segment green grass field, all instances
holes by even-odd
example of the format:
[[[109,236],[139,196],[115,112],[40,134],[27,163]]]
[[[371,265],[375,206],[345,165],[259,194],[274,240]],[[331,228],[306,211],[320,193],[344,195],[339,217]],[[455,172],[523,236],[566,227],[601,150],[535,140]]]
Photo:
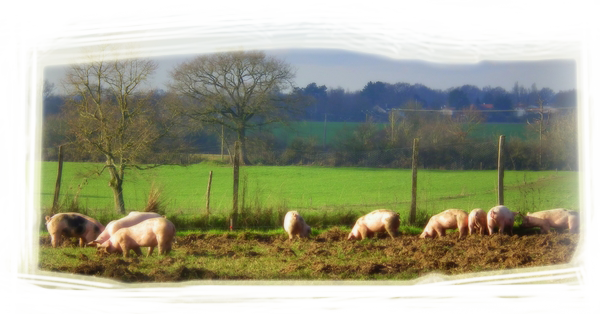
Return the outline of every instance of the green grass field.
[[[317,139],[318,143],[323,143],[324,133],[324,122],[316,121],[301,121],[297,122],[293,122],[288,126],[277,125],[272,128],[272,132],[276,138],[287,143],[296,137],[313,137]],[[519,123],[484,123],[479,125],[471,132],[470,137],[474,139],[492,138],[496,139],[500,135],[505,135],[507,139],[514,138],[526,139],[526,133],[525,124]],[[351,131],[355,129],[363,123],[351,122],[327,122],[326,130],[327,134],[327,145],[333,142],[337,133],[343,129]],[[383,129],[388,124],[378,123],[376,125],[379,130]]]
[[[379,208],[391,209],[399,212],[405,221],[408,216],[411,202],[411,169],[398,169],[298,166],[251,166],[240,168],[241,178],[240,195],[245,185],[245,211],[257,211],[269,217],[251,220],[250,226],[277,227],[278,216],[288,210],[296,209],[314,225],[327,227],[334,222],[346,222],[364,213]],[[152,183],[161,188],[167,214],[186,220],[200,218],[205,211],[205,194],[209,172],[213,171],[210,206],[212,215],[216,215],[220,221],[227,218],[232,206],[232,168],[214,163],[202,163],[188,166],[163,166],[144,171],[132,170],[127,172],[124,185],[124,194],[127,211],[144,209]],[[496,204],[496,171],[466,171],[418,170],[417,208],[420,215],[419,224],[424,224],[429,216],[448,208],[461,208],[467,210],[479,207],[487,210]],[[536,171],[506,171],[504,180],[505,190],[505,205],[514,210],[523,211],[536,211],[560,207],[578,209],[578,172]],[[65,204],[77,195],[80,207],[85,209],[86,213],[102,221],[115,219],[112,190],[108,187],[108,174],[96,175],[102,164],[65,162],[62,180],[61,203]],[[43,209],[51,207],[57,169],[57,162],[43,162],[41,169],[41,205]]]

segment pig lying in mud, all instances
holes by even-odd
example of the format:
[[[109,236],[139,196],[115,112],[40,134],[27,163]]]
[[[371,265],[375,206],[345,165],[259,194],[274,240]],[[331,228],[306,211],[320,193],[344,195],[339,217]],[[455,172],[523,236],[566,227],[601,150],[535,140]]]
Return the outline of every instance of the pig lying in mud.
[[[488,232],[487,227],[487,213],[479,208],[477,208],[472,210],[468,217],[468,224],[469,234],[471,235],[478,231],[482,236]]]
[[[172,243],[174,239],[176,231],[174,224],[162,217],[146,219],[145,220],[133,226],[121,229],[117,231],[106,241],[98,246],[98,250],[102,250],[108,253],[123,253],[123,257],[129,257],[130,250],[134,250],[138,256],[143,255],[139,247],[149,247],[147,256],[151,255],[155,247],[158,246],[160,256],[168,254],[171,250]]]
[[[468,213],[459,209],[449,209],[431,217],[420,237],[421,238],[432,238],[445,236],[445,230],[450,229],[458,229],[460,238],[462,238],[466,236],[468,232]]]
[[[502,234],[506,230],[511,235],[513,235],[513,230],[514,220],[517,213],[510,211],[506,206],[501,205],[491,208],[487,216],[488,231],[491,236],[494,232],[496,227],[498,228],[498,233]]]
[[[388,210],[380,209],[371,212],[359,218],[347,238],[348,240],[353,239],[360,239],[362,240],[378,232],[387,232],[394,239],[395,236],[400,225],[400,217],[398,213]]]
[[[553,228],[562,230],[569,229],[569,233],[576,233],[579,229],[579,216],[578,212],[568,210],[561,208],[548,210],[531,213],[528,212],[526,216],[522,216],[523,220],[520,226],[526,228],[539,227],[542,233],[548,233],[552,227]]]
[[[135,225],[145,220],[152,218],[157,218],[162,216],[158,214],[153,212],[142,212],[132,211],[126,216],[118,220],[115,220],[108,223],[104,231],[94,240],[86,244],[89,246],[96,246],[106,241],[117,231],[123,228],[130,227]]]
[[[311,230],[310,226],[307,225],[302,217],[297,211],[290,211],[285,215],[284,222],[284,229],[288,234],[290,240],[292,240],[294,236],[301,238],[305,238],[310,236]]]
[[[96,220],[90,217],[77,213],[69,212],[67,213],[61,213],[51,216],[53,217],[47,216],[45,217],[47,229],[51,237],[51,243],[54,248],[60,244],[63,236],[68,238],[73,237],[79,238],[79,246],[84,247],[89,242],[96,238],[101,232],[105,230],[104,226]]]

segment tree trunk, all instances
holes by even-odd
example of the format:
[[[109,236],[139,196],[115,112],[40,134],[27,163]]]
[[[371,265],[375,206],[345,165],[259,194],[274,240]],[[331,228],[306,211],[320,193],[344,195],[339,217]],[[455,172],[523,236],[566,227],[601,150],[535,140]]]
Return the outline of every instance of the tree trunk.
[[[108,170],[110,174],[110,178],[109,185],[113,191],[114,197],[115,209],[117,213],[121,214],[125,214],[125,205],[123,195],[123,191],[122,187],[123,181],[123,171],[120,169],[116,169],[116,167],[109,162],[107,164]]]
[[[122,180],[120,183],[115,185],[111,185],[111,187],[113,191],[114,196],[115,208],[116,212],[120,214],[125,214],[125,206],[123,197]]]
[[[246,141],[245,130],[244,126],[237,131],[238,140],[240,143],[240,151],[239,155],[240,159],[239,160],[241,164],[245,165],[249,165],[251,164],[248,158],[247,159],[246,146]]]

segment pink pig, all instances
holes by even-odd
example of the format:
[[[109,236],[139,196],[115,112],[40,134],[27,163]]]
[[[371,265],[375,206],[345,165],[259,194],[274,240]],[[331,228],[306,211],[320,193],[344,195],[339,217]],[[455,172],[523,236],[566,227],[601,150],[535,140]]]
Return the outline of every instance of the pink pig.
[[[134,250],[137,255],[143,255],[139,247],[149,247],[147,256],[151,255],[156,245],[159,249],[159,254],[168,254],[171,250],[172,243],[176,232],[175,226],[168,219],[161,217],[145,220],[133,226],[120,229],[111,236],[110,239],[98,246],[98,250],[103,250],[108,253],[122,252],[124,257],[128,257],[130,250]]]
[[[571,211],[561,208],[530,213],[528,212],[526,216],[523,216],[523,221],[520,226],[524,228],[540,227],[542,233],[548,233],[551,227],[557,229],[569,229],[570,233],[578,232],[579,228],[579,214],[575,211]]]
[[[384,209],[380,209],[371,212],[359,218],[356,222],[352,230],[346,240],[355,239],[360,239],[362,240],[378,232],[388,232],[393,240],[400,225],[400,217],[398,213]]]
[[[471,235],[477,231],[482,235],[488,232],[487,227],[487,214],[481,208],[477,208],[472,210],[468,217],[468,222],[469,234]]]
[[[145,220],[152,218],[157,218],[162,216],[158,214],[153,212],[142,212],[132,211],[126,216],[118,220],[115,220],[108,223],[104,231],[93,241],[88,243],[87,245],[92,246],[96,246],[108,240],[114,233],[123,228],[130,227],[135,225]]]
[[[307,225],[301,215],[296,211],[290,211],[285,215],[284,222],[284,228],[288,235],[290,241],[296,236],[300,238],[305,238],[310,236],[311,230],[310,226]]]
[[[445,236],[445,229],[459,229],[460,239],[466,236],[468,232],[468,213],[459,209],[449,209],[431,217],[420,237],[421,238],[434,238],[437,236],[441,237]]]
[[[79,238],[79,246],[84,247],[86,243],[96,238],[104,230],[104,226],[96,220],[80,213],[69,212],[67,213],[61,213],[51,216],[53,217],[47,216],[45,217],[47,229],[51,237],[51,243],[54,248],[58,246],[61,242],[62,236],[67,237],[75,237]]]
[[[489,234],[492,235],[496,226],[500,234],[504,233],[505,228],[512,236],[513,234],[513,228],[515,216],[517,215],[517,212],[513,212],[509,210],[506,206],[501,205],[493,207],[489,210],[487,217],[487,221]]]

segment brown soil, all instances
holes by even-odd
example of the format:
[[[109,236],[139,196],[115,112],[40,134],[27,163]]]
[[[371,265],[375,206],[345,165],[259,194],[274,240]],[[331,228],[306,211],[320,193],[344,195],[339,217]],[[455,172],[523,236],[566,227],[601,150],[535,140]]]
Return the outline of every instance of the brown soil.
[[[159,282],[201,279],[258,279],[304,279],[410,279],[432,272],[440,272],[448,275],[492,270],[521,268],[569,263],[578,243],[579,235],[564,233],[508,235],[481,236],[473,235],[459,240],[456,233],[451,233],[440,239],[421,239],[413,235],[401,235],[393,240],[384,234],[367,241],[346,241],[347,232],[334,228],[309,239],[290,242],[285,235],[269,236],[246,233],[236,233],[220,235],[193,234],[177,238],[171,255],[159,258],[154,269],[144,270],[138,267],[143,257],[124,258],[120,255],[93,255],[63,253],[66,257],[80,261],[76,267],[54,265],[41,259],[41,269],[111,278],[126,282]],[[266,258],[275,262],[265,267],[274,267],[273,278],[261,278],[255,273],[237,272],[230,274],[217,270],[212,270],[185,263],[185,256],[202,259],[201,265],[207,260],[224,258],[228,261],[253,261]],[[48,237],[40,237],[41,249],[51,249]],[[61,247],[74,246],[76,242],[65,241]]]

